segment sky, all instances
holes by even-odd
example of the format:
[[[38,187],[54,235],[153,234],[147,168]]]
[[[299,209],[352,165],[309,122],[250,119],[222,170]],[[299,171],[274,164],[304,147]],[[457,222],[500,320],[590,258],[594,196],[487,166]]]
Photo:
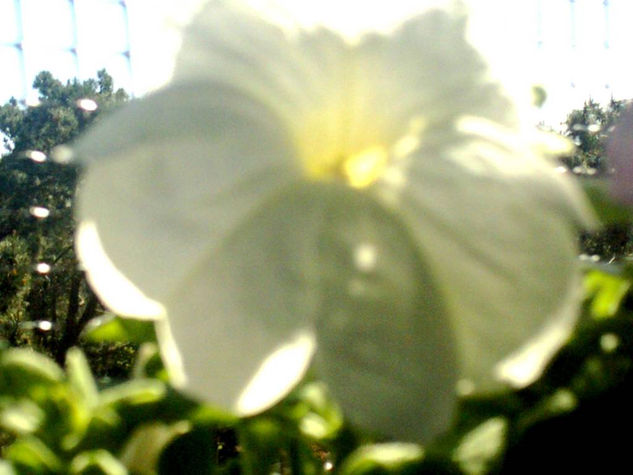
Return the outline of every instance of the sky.
[[[115,85],[140,95],[164,82],[168,78],[170,61],[164,61],[176,50],[177,38],[165,34],[165,19],[170,18],[175,26],[183,23],[197,0],[74,0],[74,15],[70,0],[0,0],[0,101],[4,103],[11,95],[33,97],[25,85],[30,83],[37,72],[47,69],[61,79],[94,77],[97,70],[105,67],[115,79]],[[579,107],[590,97],[605,102],[612,96],[617,99],[633,98],[633,64],[629,47],[633,44],[633,0],[473,0],[472,40],[494,59],[504,80],[516,79],[545,87],[549,98],[538,119],[556,127],[571,109]],[[307,7],[297,12],[307,17],[313,17],[334,4],[341,12],[340,18],[349,19],[354,8],[341,9],[339,0],[322,0],[318,2],[303,2]],[[419,6],[425,0],[397,0],[404,10]],[[20,53],[14,46],[21,40],[24,63],[20,62]],[[366,10],[370,3],[348,0],[348,4],[358,4]],[[294,8],[303,3],[296,0],[275,0],[291,2]],[[271,0],[249,0],[261,4]]]

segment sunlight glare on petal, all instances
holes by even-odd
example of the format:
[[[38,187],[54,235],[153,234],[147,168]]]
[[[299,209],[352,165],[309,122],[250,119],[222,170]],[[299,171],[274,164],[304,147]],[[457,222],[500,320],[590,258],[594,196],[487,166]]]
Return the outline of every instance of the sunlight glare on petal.
[[[567,306],[563,306],[557,319],[548,322],[539,334],[497,365],[494,369],[495,374],[498,379],[516,388],[524,387],[533,382],[538,378],[553,355],[562,345],[568,337],[575,324],[576,318],[575,308],[572,303],[578,299],[578,288],[577,286],[568,298]]]
[[[237,413],[246,415],[254,414],[276,403],[279,398],[287,393],[298,381],[303,375],[309,366],[317,343],[313,335],[301,332],[279,348],[265,359],[256,373],[238,399],[236,406]]]
[[[170,383],[177,388],[183,388],[187,383],[187,378],[181,353],[178,349],[176,342],[174,338],[170,324],[167,318],[163,318],[156,321],[154,326],[163,362],[169,375]]]
[[[370,272],[375,268],[377,260],[377,252],[376,248],[372,245],[367,243],[363,243],[357,247],[354,251],[354,262],[357,268],[362,272]]]
[[[93,289],[98,289],[100,298],[116,313],[127,316],[146,319],[159,319],[165,316],[165,308],[158,302],[147,297],[116,268],[110,260],[102,246],[95,223],[86,220],[78,225],[76,240],[77,255],[88,271],[87,277]]]

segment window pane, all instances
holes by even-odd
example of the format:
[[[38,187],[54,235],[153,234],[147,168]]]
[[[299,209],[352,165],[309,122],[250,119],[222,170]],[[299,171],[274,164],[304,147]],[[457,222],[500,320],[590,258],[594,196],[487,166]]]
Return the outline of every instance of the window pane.
[[[76,59],[74,55],[68,51],[45,49],[35,49],[25,52],[25,59],[27,80],[28,86],[31,86],[36,75],[43,70],[50,71],[55,78],[64,82],[77,76],[77,70]]]
[[[68,49],[74,46],[74,30],[71,3],[67,0],[22,0],[23,14],[22,13],[25,48],[36,48],[45,47],[49,49]]]
[[[22,74],[22,67],[19,50],[12,47],[6,47],[0,46],[0,63],[2,66],[2,77],[0,81],[0,104],[4,104],[12,95],[18,99],[22,99],[25,93]]]
[[[128,49],[127,27],[125,9],[120,3],[106,0],[84,0],[77,3],[78,45],[84,55],[109,56],[113,53],[121,53]]]
[[[115,54],[85,55],[80,55],[80,67],[79,76],[83,78],[96,77],[97,71],[105,68],[108,73],[113,77],[115,88],[123,88],[130,92],[132,87],[132,82],[130,72],[129,60],[125,55],[117,53]]]
[[[15,0],[0,0],[0,44],[13,44],[19,42],[19,27],[17,22],[18,18],[15,8]]]

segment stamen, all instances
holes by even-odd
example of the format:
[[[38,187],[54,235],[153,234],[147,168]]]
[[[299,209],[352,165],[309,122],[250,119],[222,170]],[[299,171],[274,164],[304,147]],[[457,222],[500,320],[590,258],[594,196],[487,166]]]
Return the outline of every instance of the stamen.
[[[388,154],[385,148],[376,145],[346,159],[342,164],[342,172],[345,179],[350,186],[357,188],[363,188],[375,182],[380,176],[386,167],[388,160]]]

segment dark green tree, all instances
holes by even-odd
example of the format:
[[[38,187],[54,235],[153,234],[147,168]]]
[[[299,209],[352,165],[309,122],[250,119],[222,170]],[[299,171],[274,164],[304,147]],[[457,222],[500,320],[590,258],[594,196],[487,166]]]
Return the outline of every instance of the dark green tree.
[[[52,150],[57,146],[72,140],[98,118],[100,114],[126,101],[129,97],[122,89],[114,91],[112,78],[103,70],[98,72],[97,79],[67,81],[64,85],[47,71],[36,75],[33,86],[39,92],[39,105],[23,106],[13,98],[0,108],[0,131],[3,135],[4,148],[9,151],[0,161],[0,318],[6,338],[14,345],[27,342],[63,361],[68,348],[76,344],[83,326],[97,313],[99,303],[88,287],[82,274],[78,269],[73,247],[74,222],[72,207],[78,172],[75,166],[57,163],[49,158]]]
[[[575,153],[570,157],[564,158],[564,163],[571,169],[580,174],[600,175],[608,172],[608,164],[605,158],[606,139],[611,128],[617,120],[621,112],[626,105],[626,101],[612,99],[607,105],[603,106],[591,98],[583,104],[583,109],[576,109],[569,113],[564,124],[565,128],[564,134],[573,140],[576,145]]]
[[[628,101],[611,99],[609,103],[604,106],[591,99],[584,103],[583,108],[570,111],[564,124],[564,134],[575,142],[576,147],[573,155],[563,158],[563,163],[575,174],[580,176],[584,180],[605,179],[612,172],[606,157],[606,142],[611,130]],[[593,256],[598,256],[604,260],[610,260],[619,259],[633,252],[633,244],[630,226],[626,223],[622,224],[610,224],[598,233],[584,233],[581,237],[581,246],[584,253]]]

